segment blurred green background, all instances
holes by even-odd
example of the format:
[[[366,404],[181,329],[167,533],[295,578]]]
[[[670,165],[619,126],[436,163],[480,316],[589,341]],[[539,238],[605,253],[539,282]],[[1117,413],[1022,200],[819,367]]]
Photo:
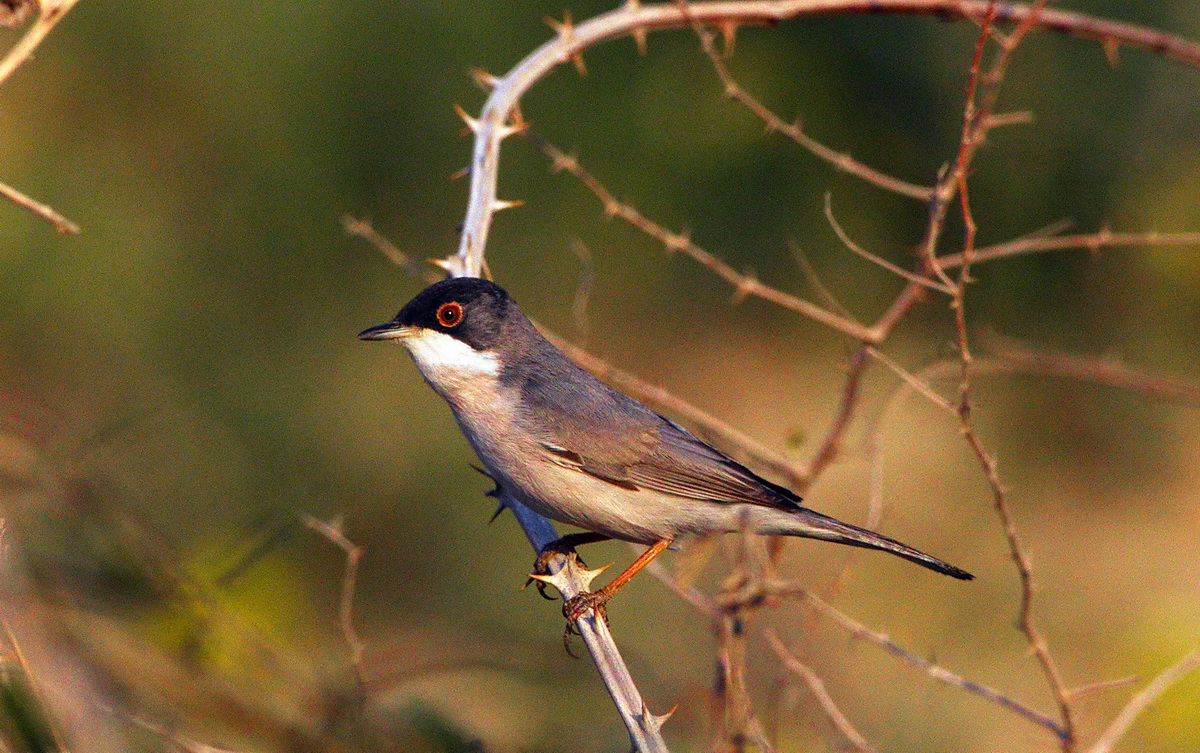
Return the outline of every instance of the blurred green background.
[[[468,186],[449,179],[469,158],[453,104],[476,112],[484,97],[467,74],[473,66],[501,74],[553,33],[542,21],[564,7],[542,2],[81,2],[0,91],[0,177],[77,221],[83,234],[66,238],[19,208],[0,202],[0,481],[5,529],[35,621],[91,669],[44,670],[45,694],[83,671],[144,722],[99,714],[115,748],[167,749],[162,731],[239,749],[623,751],[626,737],[589,663],[562,654],[559,607],[520,590],[532,553],[509,515],[496,520],[468,446],[401,350],[359,343],[354,333],[388,319],[421,286],[340,227],[344,213],[364,218],[416,259],[452,252]],[[1000,466],[1040,580],[1038,618],[1071,686],[1157,672],[1195,645],[1200,617],[1200,414],[1195,405],[1037,377],[980,378],[977,421]],[[522,109],[541,136],[579,155],[618,197],[771,285],[812,297],[788,244],[799,247],[834,294],[864,322],[879,315],[903,283],[844,250],[821,214],[826,191],[840,221],[859,243],[903,265],[921,234],[926,209],[857,182],[808,156],[727,100],[691,32],[653,33],[646,58],[626,39],[587,52],[588,77],[562,67],[527,96]],[[505,143],[499,194],[527,204],[498,216],[487,259],[494,274],[540,322],[804,461],[833,415],[852,342],[754,299],[733,306],[727,284],[601,212],[591,195],[518,138]],[[1068,219],[1075,230],[1200,230],[1200,70],[1131,49],[1113,69],[1096,43],[1037,33],[1016,54],[999,109],[1032,111],[1034,123],[997,130],[978,160],[970,188],[982,246]],[[1050,713],[1054,705],[1014,623],[1019,588],[984,480],[946,415],[912,398],[884,423],[887,504],[884,531],[977,573],[974,584],[948,583],[888,557],[855,556],[857,575],[836,602],[858,619],[956,670]],[[881,16],[809,20],[740,32],[730,67],[745,87],[821,141],[908,181],[927,184],[954,154],[975,30],[971,25]],[[968,300],[971,325],[1081,355],[1113,357],[1148,371],[1200,380],[1200,257],[1194,248],[1047,253],[981,266]],[[1050,736],[787,607],[764,619],[803,654],[861,730],[884,750],[1051,750]],[[615,632],[654,711],[681,704],[667,737],[681,751],[705,746],[713,654],[708,624],[659,584],[643,576],[610,609]],[[784,750],[827,750],[841,744],[806,691],[780,691],[781,672],[758,637],[751,642],[753,689]],[[336,617],[343,555],[298,522],[301,514],[344,518],[346,535],[364,550],[355,603],[370,701],[361,711]],[[1175,751],[1200,747],[1200,677],[1190,677],[1153,708],[1125,741],[1125,749]],[[860,421],[842,459],[808,494],[816,509],[862,523],[869,472]],[[951,312],[936,295],[908,319],[886,351],[912,370],[952,354]],[[1200,38],[1195,2],[1078,1],[1071,8]],[[821,543],[791,544],[784,572],[817,589],[829,583],[847,555]],[[1080,698],[1080,730],[1091,739],[1139,685]],[[592,252],[586,333],[571,316],[581,267],[573,240]],[[863,418],[875,415],[897,381],[877,366],[864,387]],[[625,546],[592,547],[589,562],[629,561]],[[610,9],[612,2],[571,3],[576,20]],[[8,663],[6,700],[29,695]]]

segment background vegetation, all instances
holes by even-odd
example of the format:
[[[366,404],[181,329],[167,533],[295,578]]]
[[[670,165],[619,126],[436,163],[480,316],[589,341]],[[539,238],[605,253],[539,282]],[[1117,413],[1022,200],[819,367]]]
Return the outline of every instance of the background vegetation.
[[[618,751],[627,741],[588,663],[563,656],[558,608],[520,590],[532,553],[509,516],[486,525],[493,508],[449,415],[399,350],[361,344],[353,334],[388,318],[421,286],[341,228],[343,214],[363,217],[415,258],[443,257],[454,248],[467,185],[448,180],[469,154],[452,106],[479,107],[469,67],[503,72],[553,33],[541,20],[563,9],[543,2],[305,3],[84,0],[0,91],[0,178],[51,204],[83,229],[69,238],[18,208],[0,203],[0,471],[10,606],[35,619],[59,663],[29,683],[8,635],[3,690],[11,746],[52,747],[33,709],[50,706],[66,678],[105,689],[90,708],[97,749],[164,749],[188,739],[238,749],[444,749]],[[1193,402],[1037,376],[980,378],[976,425],[997,456],[1041,584],[1039,620],[1071,686],[1156,673],[1195,646],[1200,615],[1200,412]],[[620,198],[778,288],[807,291],[793,243],[845,306],[871,321],[904,283],[846,251],[821,213],[826,192],[851,237],[902,264],[920,238],[925,208],[861,184],[808,157],[727,99],[691,32],[651,34],[645,58],[625,39],[588,52],[586,78],[563,66],[523,102],[537,132],[578,153]],[[836,410],[849,346],[843,337],[757,300],[732,305],[727,284],[603,213],[577,181],[549,174],[545,157],[515,138],[506,144],[500,192],[527,205],[498,216],[488,258],[492,272],[538,320],[802,461]],[[1077,230],[1200,230],[1200,71],[1147,53],[1124,49],[1114,68],[1096,43],[1037,33],[1018,50],[1001,96],[1002,111],[1031,110],[1034,122],[997,130],[977,161],[971,189],[982,246],[1069,220]],[[916,651],[1048,712],[1054,704],[1013,622],[1019,588],[985,483],[951,419],[911,398],[885,422],[886,532],[978,574],[967,586],[880,556],[858,556],[838,607]],[[824,142],[910,181],[929,183],[955,152],[976,27],[929,20],[855,16],[741,30],[730,65],[741,84]],[[971,325],[1068,353],[1117,359],[1144,372],[1200,380],[1200,258],[1194,249],[1141,248],[1028,255],[977,268],[970,298]],[[763,618],[819,672],[846,713],[884,750],[1052,750],[1054,739],[793,608]],[[665,732],[681,750],[705,745],[712,670],[711,626],[658,582],[641,576],[611,606],[614,631],[654,710],[680,706]],[[750,644],[753,689],[782,750],[821,750],[838,744],[807,691],[784,687],[779,663],[758,637]],[[1190,676],[1152,708],[1124,742],[1129,750],[1183,751],[1200,745],[1200,676]],[[344,553],[303,525],[303,515],[335,519],[362,552],[353,612],[365,649],[366,714],[337,617]],[[861,523],[870,470],[857,426],[842,458],[806,495],[816,509]],[[953,327],[942,298],[930,297],[888,351],[912,371],[953,353]],[[1200,39],[1200,13],[1192,2],[1078,1],[1075,8]],[[788,545],[784,571],[818,591],[833,579],[848,555],[818,542]],[[1128,687],[1093,692],[1079,703],[1081,728],[1094,736],[1128,699]],[[590,249],[586,327],[572,314],[581,267],[573,239]],[[883,368],[863,386],[868,415],[878,411],[897,383]],[[618,544],[590,548],[589,562],[628,561],[631,551]],[[574,2],[576,19],[610,9],[611,2]]]

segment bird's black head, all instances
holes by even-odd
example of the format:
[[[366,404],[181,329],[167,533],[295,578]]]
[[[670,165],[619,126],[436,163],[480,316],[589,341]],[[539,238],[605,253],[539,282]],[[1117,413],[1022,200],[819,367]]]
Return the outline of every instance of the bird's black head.
[[[501,340],[509,314],[517,311],[510,297],[500,286],[486,280],[465,277],[447,279],[430,285],[406,304],[392,321],[366,330],[358,335],[361,340],[380,340],[404,337],[406,332],[422,329],[437,331],[458,339],[477,351],[490,350]]]

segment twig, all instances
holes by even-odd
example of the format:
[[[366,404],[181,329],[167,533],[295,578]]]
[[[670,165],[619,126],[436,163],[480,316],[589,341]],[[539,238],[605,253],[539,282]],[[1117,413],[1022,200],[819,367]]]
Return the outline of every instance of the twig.
[[[774,631],[769,631],[767,637],[774,651],[789,669],[803,680],[815,697],[828,718],[854,748],[865,753],[877,753],[877,749],[869,743],[866,739],[853,725],[839,708],[828,692],[821,678],[784,646]]]
[[[351,654],[351,665],[356,677],[359,689],[364,699],[367,685],[362,662],[364,643],[360,638],[354,625],[353,606],[356,589],[359,562],[362,556],[362,549],[345,536],[342,519],[338,518],[326,522],[309,515],[303,515],[302,519],[305,525],[326,538],[345,552],[346,561],[340,595],[338,612],[340,629]]]
[[[34,51],[58,22],[78,0],[38,0],[39,16],[22,38],[12,47],[0,62],[0,84],[4,83],[19,66],[31,58]],[[59,233],[75,235],[80,232],[78,226],[49,206],[4,183],[0,183],[0,194],[14,203],[30,211],[53,225]]]
[[[21,39],[14,45],[0,62],[0,85],[4,82],[17,68],[31,58],[33,52],[65,14],[75,5],[78,0],[38,0],[39,17]]]
[[[0,182],[0,195],[31,212],[54,226],[57,231],[62,234],[76,235],[80,233],[79,226],[46,204],[38,201],[7,184]]]
[[[737,299],[754,296],[805,316],[859,340],[875,341],[873,333],[861,324],[849,317],[837,314],[797,296],[786,293],[763,283],[752,276],[743,274],[696,244],[686,234],[673,232],[645,216],[630,204],[618,201],[610,191],[583,167],[579,160],[540,137],[531,137],[531,141],[552,160],[553,169],[567,172],[576,178],[601,201],[606,215],[619,217],[662,243],[668,252],[681,252],[712,271],[734,287]]]
[[[1200,246],[1200,232],[1162,233],[1116,233],[1105,229],[1094,233],[1053,236],[1032,236],[976,249],[973,253],[973,263],[986,262],[1024,254],[1061,250],[1080,249],[1095,252],[1103,248],[1122,246],[1147,247],[1170,246]],[[964,260],[961,254],[939,256],[938,263],[945,269],[961,266]]]
[[[1108,753],[1132,725],[1143,711],[1174,684],[1191,671],[1200,666],[1200,649],[1195,649],[1176,663],[1159,674],[1138,694],[1134,695],[1109,726],[1091,747],[1088,753]]]
[[[831,199],[831,193],[826,192],[824,203],[824,215],[837,236],[848,249],[857,255],[911,282],[948,295],[953,293],[952,287],[904,269],[865,249],[852,240],[837,220],[832,210]]]
[[[1050,717],[1022,704],[987,686],[959,675],[926,659],[895,642],[885,634],[873,631],[832,606],[807,590],[798,588],[791,591],[793,595],[800,596],[851,633],[878,646],[937,680],[978,696],[1053,732],[1061,740],[1066,732],[1059,723]]]
[[[364,239],[382,253],[397,266],[401,267],[410,275],[427,283],[432,283],[442,279],[444,275],[435,272],[419,263],[376,230],[368,220],[353,217],[345,214],[342,219],[342,224],[347,234]]]
[[[1072,708],[1065,684],[1047,643],[1034,621],[1033,604],[1035,587],[1032,564],[1022,545],[994,459],[985,449],[973,425],[971,414],[972,357],[966,323],[965,296],[975,249],[976,224],[971,211],[966,177],[972,160],[986,138],[999,89],[1014,51],[1026,35],[1032,31],[1045,8],[1046,0],[1039,0],[1011,34],[1000,42],[1000,51],[983,81],[982,92],[977,104],[976,87],[980,83],[982,53],[997,13],[997,2],[990,2],[976,46],[964,111],[962,133],[954,169],[938,190],[954,181],[965,226],[965,236],[957,283],[952,298],[961,368],[958,410],[963,437],[977,457],[992,491],[993,505],[1008,541],[1010,554],[1019,574],[1021,590],[1018,624],[1024,634],[1058,705],[1063,733],[1060,737],[1061,748],[1066,753],[1074,751],[1076,735]],[[936,271],[946,280],[930,246],[927,251]],[[930,237],[936,237],[936,233],[931,226]]]
[[[709,59],[722,83],[725,95],[736,101],[765,123],[769,131],[780,132],[804,149],[838,169],[876,186],[895,193],[925,202],[932,198],[933,189],[907,182],[870,167],[856,160],[846,153],[839,152],[824,145],[805,133],[798,120],[794,122],[786,122],[742,87],[733,76],[714,43],[714,34],[695,21],[693,27],[701,43],[702,50]]]

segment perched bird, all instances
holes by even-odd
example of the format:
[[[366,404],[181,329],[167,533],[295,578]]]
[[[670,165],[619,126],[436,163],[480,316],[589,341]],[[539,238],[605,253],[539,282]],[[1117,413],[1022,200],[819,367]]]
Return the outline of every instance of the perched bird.
[[[579,595],[563,605],[570,625],[590,607],[602,611],[607,600],[637,572],[681,536],[742,530],[812,538],[888,552],[930,569],[964,580],[973,575],[899,542],[803,507],[796,493],[764,479],[663,416],[593,377],[546,340],[499,285],[476,278],[453,278],[432,284],[411,300],[392,321],[360,332],[362,340],[396,340],[408,350],[425,380],[448,403],[461,430],[496,483],[536,513],[589,531],[559,539],[565,547],[612,538],[650,546],[629,568],[597,592]]]

